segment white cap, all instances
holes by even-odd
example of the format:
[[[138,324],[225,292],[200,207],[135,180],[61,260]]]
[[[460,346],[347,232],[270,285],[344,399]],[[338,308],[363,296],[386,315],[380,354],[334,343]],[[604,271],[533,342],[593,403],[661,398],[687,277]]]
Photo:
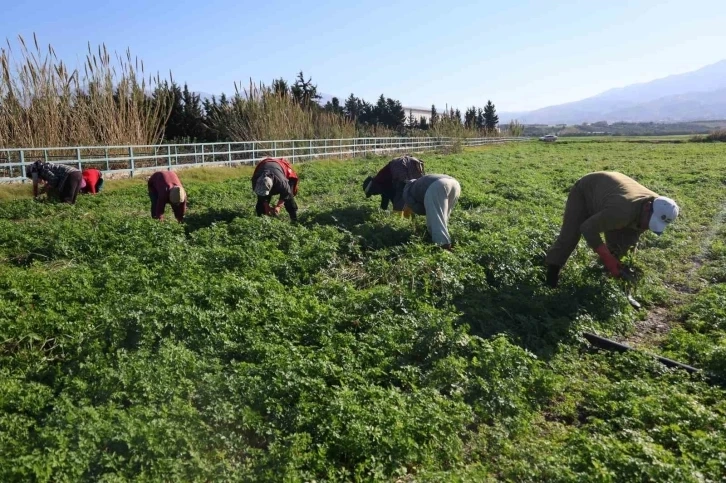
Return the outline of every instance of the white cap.
[[[268,196],[273,186],[273,182],[271,178],[266,176],[261,176],[256,183],[254,191],[258,196]]]
[[[661,235],[667,226],[676,219],[679,213],[679,208],[675,201],[667,197],[660,196],[653,201],[652,208],[652,214],[649,223],[649,229],[658,235]]]

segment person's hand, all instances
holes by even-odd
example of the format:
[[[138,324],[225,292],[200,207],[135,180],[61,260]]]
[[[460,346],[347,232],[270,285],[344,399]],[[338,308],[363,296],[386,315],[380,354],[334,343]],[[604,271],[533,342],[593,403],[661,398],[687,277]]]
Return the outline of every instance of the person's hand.
[[[279,214],[281,210],[280,206],[275,206],[272,210],[272,215],[275,216],[279,215]]]
[[[618,260],[614,257],[605,244],[603,244],[597,248],[596,251],[600,257],[603,263],[612,276],[616,278],[620,278],[622,274],[622,266]]]

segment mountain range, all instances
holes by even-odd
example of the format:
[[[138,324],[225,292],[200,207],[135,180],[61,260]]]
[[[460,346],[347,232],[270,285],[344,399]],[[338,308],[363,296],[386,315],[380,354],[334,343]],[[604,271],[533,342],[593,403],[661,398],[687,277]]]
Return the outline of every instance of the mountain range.
[[[499,112],[500,122],[505,123],[515,119],[524,124],[577,124],[600,121],[617,122],[673,122],[726,119],[726,59],[694,71],[670,76],[652,81],[609,90],[597,95],[578,101],[543,108],[526,112]]]

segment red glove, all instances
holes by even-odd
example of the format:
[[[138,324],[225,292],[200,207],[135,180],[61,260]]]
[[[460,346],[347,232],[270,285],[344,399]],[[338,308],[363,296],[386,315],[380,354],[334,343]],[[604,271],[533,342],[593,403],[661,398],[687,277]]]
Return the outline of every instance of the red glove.
[[[621,273],[622,267],[620,263],[611,253],[604,243],[595,249],[598,254],[606,267],[613,277],[620,277]]]

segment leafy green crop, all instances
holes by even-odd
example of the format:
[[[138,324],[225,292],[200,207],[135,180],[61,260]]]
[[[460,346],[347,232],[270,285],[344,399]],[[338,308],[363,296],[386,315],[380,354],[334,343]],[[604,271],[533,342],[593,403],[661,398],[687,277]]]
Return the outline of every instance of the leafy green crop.
[[[462,184],[462,196],[452,216],[451,231],[457,245],[452,254],[428,244],[424,219],[408,220],[378,211],[376,200],[364,198],[359,181],[383,166],[385,158],[301,165],[300,222],[255,217],[248,169],[223,182],[185,182],[190,201],[186,224],[151,220],[144,184],[81,198],[75,206],[21,200],[0,205],[0,481],[197,481],[344,481],[413,479],[427,481],[717,481],[726,473],[726,401],[722,387],[665,367],[642,353],[615,354],[588,349],[580,335],[584,329],[618,337],[632,336],[649,309],[658,306],[674,314],[673,329],[650,349],[704,368],[719,378],[726,376],[726,252],[717,216],[723,206],[723,149],[707,144],[567,143],[494,146],[453,156],[426,154],[427,171],[454,175]],[[622,284],[609,280],[584,242],[565,268],[557,291],[544,287],[543,255],[557,233],[568,189],[581,174],[600,169],[618,169],[680,202],[683,214],[661,238],[645,234],[632,261],[643,274],[633,292],[645,307],[638,312],[628,304]]]

